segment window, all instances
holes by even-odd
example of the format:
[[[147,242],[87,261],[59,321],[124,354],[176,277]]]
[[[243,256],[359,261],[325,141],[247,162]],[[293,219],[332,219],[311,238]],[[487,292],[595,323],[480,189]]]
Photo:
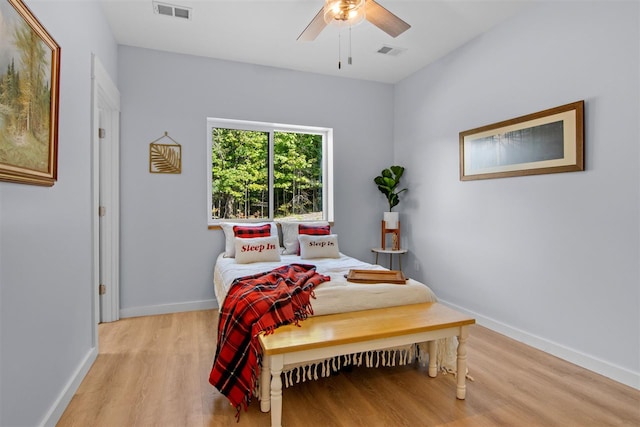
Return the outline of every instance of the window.
[[[208,216],[210,226],[226,220],[241,221],[259,221],[279,219],[300,220],[333,220],[332,168],[332,129],[298,126],[209,118],[207,124],[209,162],[208,167]]]

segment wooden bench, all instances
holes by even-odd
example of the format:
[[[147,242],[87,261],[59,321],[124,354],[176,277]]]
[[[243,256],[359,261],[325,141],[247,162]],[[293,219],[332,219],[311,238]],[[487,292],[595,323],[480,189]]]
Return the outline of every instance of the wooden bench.
[[[464,400],[466,391],[465,378],[466,368],[466,342],[468,335],[468,325],[475,324],[475,319],[438,303],[421,303],[411,305],[312,317],[301,322],[300,326],[288,325],[277,328],[273,334],[258,336],[263,352],[263,358],[261,376],[261,385],[270,384],[270,387],[260,387],[261,411],[266,412],[271,410],[271,426],[276,427],[281,425],[282,411],[282,383],[281,374],[284,368],[292,365],[361,352],[378,350],[415,343],[428,342],[429,356],[428,374],[431,378],[437,376],[436,353],[436,339],[458,336],[457,359],[457,382],[456,397]]]

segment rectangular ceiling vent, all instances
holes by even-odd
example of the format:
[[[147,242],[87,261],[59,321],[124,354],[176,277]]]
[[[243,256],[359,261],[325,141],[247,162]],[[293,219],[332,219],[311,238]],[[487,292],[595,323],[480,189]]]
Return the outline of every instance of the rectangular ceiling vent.
[[[157,14],[179,18],[190,20],[192,14],[191,8],[153,1],[153,8],[155,13]]]
[[[386,56],[398,56],[407,50],[406,48],[402,48],[389,46],[388,45],[384,45],[379,49],[376,52]]]

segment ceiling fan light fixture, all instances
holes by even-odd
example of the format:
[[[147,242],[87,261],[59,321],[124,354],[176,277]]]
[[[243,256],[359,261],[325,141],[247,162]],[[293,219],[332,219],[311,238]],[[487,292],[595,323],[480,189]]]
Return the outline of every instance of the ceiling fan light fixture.
[[[374,0],[325,0],[323,6],[299,36],[296,40],[307,41],[311,41],[315,40],[322,30],[330,24],[340,27],[346,26],[350,28],[360,23],[365,19],[394,38],[397,37],[411,27],[410,25],[389,11]]]
[[[365,0],[325,0],[325,4],[323,10],[325,24],[332,24],[340,26],[354,26],[362,22],[365,18]]]

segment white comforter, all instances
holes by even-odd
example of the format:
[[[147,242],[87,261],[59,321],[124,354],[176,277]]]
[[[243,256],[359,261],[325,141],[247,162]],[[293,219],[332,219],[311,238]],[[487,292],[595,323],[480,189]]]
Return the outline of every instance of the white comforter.
[[[343,254],[337,259],[328,258],[314,259],[303,259],[295,255],[283,255],[280,262],[262,262],[247,264],[237,264],[234,258],[225,258],[222,253],[217,259],[214,271],[214,282],[216,297],[220,307],[232,282],[236,278],[269,271],[280,266],[293,263],[310,264],[315,265],[317,272],[331,277],[330,281],[321,284],[315,288],[316,299],[311,300],[312,307],[315,315],[321,315],[419,303],[424,302],[436,301],[435,295],[427,286],[412,279],[408,280],[406,284],[359,284],[346,281],[346,276],[350,269],[369,269],[384,270],[381,266],[369,264]]]

